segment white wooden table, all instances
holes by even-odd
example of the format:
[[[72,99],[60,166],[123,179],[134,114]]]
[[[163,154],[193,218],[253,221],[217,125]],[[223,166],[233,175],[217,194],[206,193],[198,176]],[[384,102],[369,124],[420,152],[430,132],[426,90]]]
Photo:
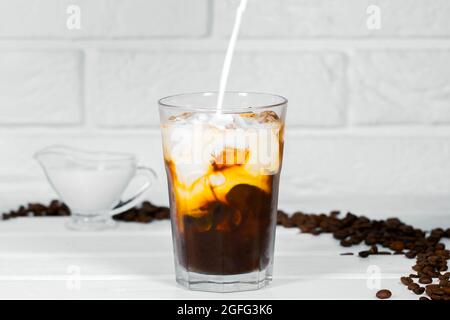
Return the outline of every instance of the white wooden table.
[[[401,256],[374,256],[364,259],[354,256],[339,256],[343,252],[358,252],[363,247],[343,248],[329,235],[313,236],[299,233],[296,229],[277,228],[275,255],[274,280],[270,287],[257,291],[222,294],[188,291],[175,284],[170,226],[169,221],[160,221],[146,225],[134,223],[122,223],[115,230],[87,233],[69,231],[64,226],[65,218],[18,218],[0,223],[0,299],[16,298],[25,299],[197,299],[374,299],[377,281],[368,279],[375,276],[373,272],[380,271],[380,286],[393,292],[393,299],[418,299],[399,283],[399,277],[408,273],[414,261]],[[427,217],[421,223],[434,225],[443,219]],[[415,219],[411,216],[407,222],[414,223]]]

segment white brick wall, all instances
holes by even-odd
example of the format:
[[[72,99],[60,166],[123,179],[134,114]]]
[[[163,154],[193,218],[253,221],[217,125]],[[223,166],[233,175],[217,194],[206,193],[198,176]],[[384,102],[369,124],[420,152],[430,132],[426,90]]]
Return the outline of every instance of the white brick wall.
[[[289,97],[286,150],[282,181],[281,204],[300,197],[377,196],[450,197],[450,0],[264,0],[249,0],[228,89],[275,92]],[[126,150],[137,153],[142,163],[154,167],[161,177],[158,185],[148,196],[156,202],[167,203],[167,197],[158,126],[157,98],[174,93],[217,89],[220,71],[237,0],[0,0],[0,209],[14,206],[24,201],[53,197],[41,171],[32,158],[34,151],[50,144],[59,143],[94,149]],[[67,4],[78,4],[81,9],[82,30],[67,30]],[[366,9],[371,3],[381,7],[381,30],[368,30]]]
[[[161,97],[176,92],[180,92],[217,90],[217,80],[220,76],[221,65],[223,61],[223,53],[213,52],[191,52],[187,53],[173,52],[130,52],[102,52],[97,55],[95,82],[97,86],[93,106],[96,111],[97,123],[101,126],[115,127],[124,126],[158,126],[159,119],[156,101]],[[280,53],[245,52],[236,55],[229,81],[229,90],[264,91],[286,95],[292,103],[289,113],[288,123],[292,125],[319,126],[338,126],[343,124],[345,103],[344,98],[345,74],[344,58],[341,54],[323,52],[311,53],[300,52]]]
[[[82,120],[81,71],[81,54],[77,52],[51,51],[0,51],[0,123],[4,125],[13,124],[56,124],[61,125],[80,124]]]
[[[347,0],[343,1],[331,0],[272,0],[256,1],[249,1],[247,18],[243,24],[243,35],[250,37],[282,37],[286,38],[303,37],[357,37],[361,36],[382,37],[388,36],[399,37],[438,36],[450,36],[450,8],[447,0]],[[230,32],[234,14],[232,10],[240,0],[217,1],[216,10],[216,16],[220,16],[221,20],[215,20],[218,33],[225,36]],[[377,5],[382,11],[382,28],[378,30],[371,30],[366,27],[366,10],[371,5]]]
[[[408,123],[417,123],[421,124],[434,123],[448,123],[450,119],[450,51],[428,50],[415,51],[411,50],[405,50],[397,51],[386,50],[379,52],[356,52],[351,65],[351,79],[350,106],[352,114],[352,119],[355,124]]]
[[[1,0],[0,5],[0,38],[109,38],[173,37],[194,37],[203,36],[208,32],[209,18],[208,13],[209,7],[208,0],[107,0]],[[79,5],[82,14],[81,19],[82,27],[78,32],[73,32],[66,27],[68,5]]]

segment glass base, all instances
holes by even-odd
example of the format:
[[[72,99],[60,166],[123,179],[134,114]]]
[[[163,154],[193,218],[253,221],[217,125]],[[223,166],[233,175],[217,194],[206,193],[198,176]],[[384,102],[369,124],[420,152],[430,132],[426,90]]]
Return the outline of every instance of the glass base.
[[[96,215],[81,215],[72,215],[70,219],[66,224],[66,227],[71,230],[80,231],[94,231],[111,229],[117,226],[117,222],[114,221],[110,216]]]
[[[202,274],[194,272],[190,272],[179,266],[177,274],[177,283],[190,290],[213,292],[221,293],[257,290],[268,286],[272,279],[272,275],[269,267],[263,270],[243,274],[231,275],[218,275]]]

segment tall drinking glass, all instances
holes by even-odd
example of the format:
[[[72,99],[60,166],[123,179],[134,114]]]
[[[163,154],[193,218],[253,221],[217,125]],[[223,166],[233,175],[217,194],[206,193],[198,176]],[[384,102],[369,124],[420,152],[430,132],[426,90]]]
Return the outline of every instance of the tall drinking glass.
[[[272,277],[274,244],[279,182],[283,150],[285,117],[287,100],[281,96],[259,93],[226,92],[222,108],[217,109],[217,93],[197,93],[176,95],[164,98],[159,101],[164,156],[168,182],[176,275],[177,282],[192,290],[226,292],[258,289],[267,285]]]

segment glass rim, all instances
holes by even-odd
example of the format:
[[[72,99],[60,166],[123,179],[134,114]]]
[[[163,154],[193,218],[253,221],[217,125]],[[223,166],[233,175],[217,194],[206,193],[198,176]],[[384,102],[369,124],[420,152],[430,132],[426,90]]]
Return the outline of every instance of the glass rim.
[[[271,108],[281,106],[287,106],[288,99],[280,95],[276,94],[260,92],[234,91],[225,91],[225,97],[227,94],[242,95],[266,96],[278,99],[279,101],[275,103],[267,104],[261,104],[253,106],[231,106],[233,105],[224,106],[221,111],[225,113],[232,111],[232,112],[243,111],[247,111]],[[206,91],[202,92],[183,93],[171,95],[162,98],[158,100],[159,107],[165,107],[169,108],[190,110],[199,111],[217,112],[217,108],[213,107],[189,106],[179,104],[171,103],[166,102],[166,100],[177,98],[187,97],[192,96],[217,96],[219,92],[217,91]]]

